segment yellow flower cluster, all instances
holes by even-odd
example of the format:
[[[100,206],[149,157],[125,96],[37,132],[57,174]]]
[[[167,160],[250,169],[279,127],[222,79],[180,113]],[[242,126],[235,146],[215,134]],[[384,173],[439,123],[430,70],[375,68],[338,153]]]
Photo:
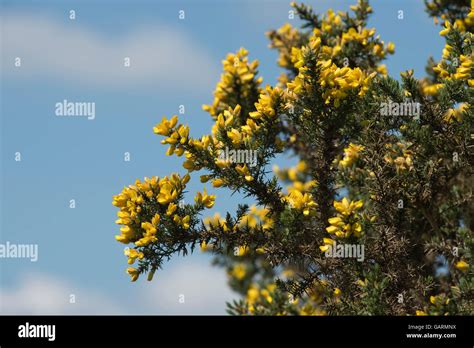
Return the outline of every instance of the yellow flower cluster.
[[[333,50],[333,56],[342,49],[348,44],[352,42],[356,42],[361,45],[368,48],[366,49],[371,49],[373,54],[380,59],[386,58],[387,53],[392,55],[395,51],[395,46],[393,42],[389,42],[385,47],[384,41],[379,41],[379,37],[376,38],[377,41],[371,40],[375,33],[375,29],[360,28],[356,29],[352,27],[346,32],[342,33],[341,40],[341,46],[335,46]]]
[[[339,161],[339,166],[343,168],[352,167],[352,165],[356,162],[360,155],[360,153],[364,148],[364,146],[351,143],[344,150],[344,155],[343,159]]]
[[[163,216],[171,218],[177,226],[187,229],[189,228],[190,219],[189,215],[179,216],[177,203],[190,178],[188,174],[181,178],[178,174],[173,174],[169,177],[160,178],[155,176],[151,178],[145,178],[144,181],[136,180],[135,184],[124,188],[121,193],[113,197],[113,205],[121,209],[117,212],[118,218],[115,223],[123,226],[120,229],[120,235],[115,236],[116,240],[125,244],[134,243],[135,247],[146,247],[152,244],[157,243],[159,239],[158,235],[159,231],[163,229],[162,220]],[[128,259],[128,264],[132,264],[138,259],[140,260],[144,258],[145,253],[134,248],[127,248],[124,252]],[[126,270],[133,281],[138,280],[139,272],[136,268],[130,267]],[[153,277],[154,269],[152,269],[148,277],[149,281]]]
[[[209,228],[221,228],[225,231],[229,231],[229,227],[228,227],[225,219],[221,217],[219,213],[216,212],[213,217],[206,217],[203,221],[204,225]]]
[[[170,146],[166,153],[169,157],[173,154],[180,156],[185,152],[185,146],[189,140],[189,125],[177,125],[178,120],[178,116],[174,115],[170,120],[167,120],[166,117],[163,117],[161,123],[156,125],[153,129],[154,133],[167,137],[160,142],[163,144],[169,144]]]
[[[357,201],[350,201],[345,197],[340,201],[334,201],[334,206],[338,213],[336,216],[328,219],[330,226],[325,229],[329,234],[339,238],[347,238],[353,235],[358,238],[362,236],[362,227],[360,223],[360,215],[358,211],[363,207],[363,203],[361,200]],[[321,251],[325,252],[330,248],[328,247],[336,242],[330,238],[323,238],[324,245],[320,246]]]
[[[290,23],[286,23],[276,31],[272,31],[266,34],[270,40],[270,48],[275,48],[279,51],[278,63],[281,67],[286,68],[291,68],[291,47],[296,47],[300,46],[299,44],[302,40],[301,35],[297,29],[292,27]]]
[[[430,96],[435,96],[442,87],[444,87],[444,84],[440,83],[431,84],[426,80],[424,80],[422,81],[423,93]]]
[[[355,12],[360,10],[363,6],[362,6],[363,4],[361,0],[358,0],[357,3],[357,5],[352,5],[351,4],[350,9]],[[365,7],[364,5],[366,13],[369,14],[373,12],[371,6],[368,6],[368,2]]]
[[[189,174],[181,178],[178,174],[174,174],[169,177],[165,177],[161,179],[158,177],[147,178],[142,182],[137,179],[135,184],[124,188],[121,193],[113,197],[113,205],[121,209],[117,214],[119,218],[116,223],[124,226],[120,228],[121,234],[115,238],[124,244],[133,243],[137,246],[145,246],[157,241],[156,235],[158,226],[160,222],[160,216],[157,212],[149,221],[143,221],[143,216],[147,215],[147,206],[158,204],[167,207],[168,212],[172,212],[176,210],[176,206],[173,202],[178,199],[189,180]]]
[[[126,271],[130,276],[131,277],[131,281],[133,282],[137,280],[139,276],[139,272],[136,268],[132,267],[128,267]]]
[[[162,121],[153,128],[154,133],[167,137],[161,141],[161,143],[170,145],[166,153],[169,157],[174,154],[179,157],[184,154],[186,159],[183,163],[183,167],[190,172],[201,169],[201,166],[197,164],[195,155],[188,150],[188,148],[192,147],[199,150],[208,150],[209,146],[213,146],[214,137],[208,136],[204,136],[200,139],[193,139],[189,137],[189,126],[187,125],[178,124],[178,118],[176,114],[169,120],[163,117]]]
[[[261,289],[258,285],[252,284],[249,288],[247,292],[246,299],[247,306],[250,313],[254,313],[256,308],[260,304],[271,304],[273,301],[273,293],[276,289],[276,285],[272,283],[267,285],[266,287]]]
[[[224,70],[214,92],[214,100],[212,105],[203,105],[203,110],[208,111],[214,119],[221,113],[237,104],[237,101],[232,94],[235,89],[234,87],[238,85],[240,93],[239,99],[246,99],[254,93],[255,89],[259,90],[258,86],[263,82],[261,77],[254,79],[257,73],[258,61],[256,60],[250,63],[248,61],[248,51],[242,48],[235,54],[228,54],[225,60],[222,61]]]
[[[463,18],[454,18],[458,15],[458,11],[444,12],[442,8],[446,5],[446,3],[435,0],[431,2],[427,2],[427,6],[429,10],[436,14],[440,14],[439,17],[435,17],[434,20],[435,24],[439,24],[439,19],[447,21],[453,21],[455,26],[462,32],[468,31],[472,31],[474,28],[474,0],[471,0],[470,12]],[[446,35],[447,33],[446,31],[441,35]],[[461,1],[458,5],[463,5]],[[454,14],[454,16],[449,16],[450,14]]]
[[[416,316],[439,315],[449,315],[449,311],[448,313],[447,310],[446,306],[450,303],[450,299],[448,298],[446,294],[442,293],[441,294],[434,296],[430,296],[430,302],[431,306],[429,308],[425,308],[425,310],[416,310]]]
[[[260,94],[258,102],[255,105],[256,111],[248,113],[252,119],[256,120],[273,119],[276,115],[276,109],[280,102],[283,91],[278,87],[273,88],[267,85],[264,92]]]
[[[214,206],[215,200],[215,195],[208,195],[206,190],[204,187],[203,193],[199,192],[197,194],[195,198],[195,202],[199,205],[197,206],[201,206],[201,205],[207,208],[211,208]]]
[[[461,32],[472,31],[474,28],[474,8],[471,4],[471,10],[465,19],[458,19],[454,20],[454,24],[453,25],[450,21],[446,20],[444,24],[444,29],[441,30],[439,34],[442,36],[446,36],[453,28],[458,30]]]
[[[284,198],[285,201],[289,203],[292,208],[302,211],[304,215],[308,216],[316,212],[317,204],[313,199],[311,193],[305,193],[294,187]]]
[[[240,281],[240,280],[244,279],[247,273],[247,269],[244,263],[235,263],[229,271],[228,273],[229,275],[230,276]]]
[[[321,30],[328,33],[331,33],[341,28],[342,22],[341,16],[345,16],[344,15],[341,11],[337,14],[331,9],[327,10],[327,15],[323,17],[322,21]]]
[[[455,78],[453,79],[464,80],[468,80],[468,82],[470,87],[474,87],[474,79],[470,78],[472,77],[472,68],[474,67],[473,56],[473,55],[468,56],[464,55],[460,55],[460,64],[457,68],[456,72],[453,77]]]
[[[363,45],[364,46],[368,45],[369,41],[369,40],[375,33],[375,29],[360,28],[359,27],[357,31],[355,28],[349,28],[349,30],[348,31],[343,33],[342,36],[342,40],[341,45],[343,46],[347,43],[351,41],[356,41]],[[392,49],[395,46],[391,46]]]
[[[304,90],[309,89],[308,85],[304,83],[306,78],[306,75],[308,71],[308,67],[305,66],[305,57],[312,55],[316,56],[320,51],[321,42],[321,38],[315,35],[312,35],[309,40],[309,44],[300,48],[293,47],[291,53],[291,60],[293,64],[294,68],[298,69],[298,75],[291,81],[287,83],[287,87],[290,93],[297,95],[301,93]],[[315,33],[317,32],[315,28]]]
[[[243,227],[256,228],[261,226],[263,230],[267,230],[273,227],[274,222],[272,218],[268,214],[270,209],[266,208],[259,208],[255,205],[252,205],[249,210],[249,212],[243,215],[238,225],[237,226],[241,228]]]
[[[245,180],[249,182],[254,180],[252,179],[254,179],[250,172],[249,167],[248,169],[247,164],[243,164],[245,165],[236,165],[235,169],[239,174],[245,178]]]
[[[320,305],[329,299],[338,302],[343,292],[338,288],[331,288],[326,280],[315,280],[312,284],[306,291],[308,295],[307,301],[300,309],[299,314],[303,316],[316,316],[327,315],[326,311]]]
[[[339,107],[341,100],[347,97],[350,91],[355,90],[359,90],[358,95],[362,96],[367,92],[370,82],[377,72],[374,72],[367,76],[359,67],[352,69],[348,67],[339,68],[330,60],[317,62],[320,69],[321,70],[319,80],[320,85],[325,89],[323,96],[327,105],[333,102],[335,107]]]
[[[452,45],[446,44],[443,50],[442,59],[437,65],[433,67],[433,70],[437,75],[439,79],[456,80],[464,81],[470,88],[474,87],[473,69],[474,67],[473,57],[472,53],[468,55],[461,54],[459,57],[452,57],[453,49]],[[471,32],[474,28],[474,0],[471,4],[471,10],[465,19],[455,19],[453,25],[449,20],[445,20],[444,27],[440,32],[440,36],[447,36],[452,30],[457,30],[461,32]],[[444,83],[429,84],[426,80],[423,88],[423,92],[428,95],[436,95],[439,89],[443,87]],[[473,38],[472,33],[464,41],[465,45],[469,45]],[[439,5],[432,3],[430,4],[434,9]]]
[[[316,62],[319,73],[319,83],[323,89],[324,97],[326,104],[333,103],[335,107],[339,107],[342,100],[348,96],[351,91],[355,91],[361,96],[365,94],[372,79],[377,73],[386,74],[386,66],[369,67],[367,72],[358,67],[354,68],[347,66],[341,68],[337,66],[342,58],[340,55],[350,43],[361,45],[366,53],[374,58],[376,62],[382,60],[388,53],[393,54],[396,46],[390,42],[386,45],[378,37],[374,37],[376,30],[359,27],[357,29],[352,26],[347,25],[347,14],[342,12],[336,13],[330,9],[322,19],[320,28],[315,28],[305,45],[294,45],[291,52],[291,60],[293,70],[298,69],[298,75],[291,81],[287,82],[287,87],[290,94],[298,95],[305,91],[309,92],[313,81],[308,80]],[[361,10],[363,4],[352,7],[355,12]],[[368,13],[372,9],[364,7],[364,11]]]
[[[292,208],[303,211],[303,215],[309,215],[315,212],[317,205],[317,203],[313,201],[312,196],[310,192],[317,183],[315,180],[311,180],[305,181],[308,168],[306,163],[304,160],[300,160],[295,167],[281,169],[276,165],[272,168],[276,174],[281,180],[289,181],[292,183],[287,187],[288,193],[283,199],[288,202]]]
[[[142,252],[140,252],[135,249],[126,248],[124,251],[125,256],[129,257],[128,258],[128,264],[133,264],[137,258],[139,259],[143,259],[144,257],[144,253]]]
[[[213,136],[210,140],[211,148],[211,155],[215,157],[215,164],[222,169],[230,167],[231,163],[225,160],[222,160],[219,155],[221,151],[225,151],[227,145],[217,139],[222,138],[226,138],[230,139],[233,147],[238,149],[244,146],[249,150],[252,139],[261,126],[259,121],[251,118],[243,119],[243,115],[241,115],[241,108],[239,104],[233,109],[229,108],[217,117],[217,121],[212,128],[212,132]],[[236,169],[241,175],[248,176],[247,181],[252,181],[248,168],[241,166],[236,166]],[[220,187],[226,183],[223,179],[219,179],[212,184],[216,187]],[[241,121],[243,121],[245,125],[240,126]]]
[[[463,112],[467,109],[467,105],[466,103],[462,103],[459,107],[454,109],[452,108],[448,109],[443,118],[443,120],[447,123],[453,123],[454,121],[461,122],[463,118]]]
[[[409,171],[413,169],[413,151],[408,149],[411,144],[405,144],[398,141],[395,145],[391,144],[386,144],[385,146],[388,150],[388,152],[384,159],[386,162],[395,166],[397,173],[405,171]]]
[[[474,67],[473,56],[460,55],[459,59],[459,63],[456,69],[455,73],[451,74],[447,71],[448,68],[446,60],[449,56],[452,48],[448,43],[443,50],[443,60],[437,65],[432,69],[437,73],[440,78],[445,79],[451,80],[453,79],[458,80],[462,80],[467,81],[470,87],[474,87],[474,79],[472,79],[472,68]]]

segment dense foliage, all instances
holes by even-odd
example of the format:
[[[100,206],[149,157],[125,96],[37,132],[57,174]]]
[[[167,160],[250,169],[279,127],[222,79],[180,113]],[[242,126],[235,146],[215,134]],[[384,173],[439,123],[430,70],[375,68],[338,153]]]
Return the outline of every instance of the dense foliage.
[[[244,48],[223,60],[223,73],[216,87],[212,104],[203,106],[215,122],[210,134],[192,139],[187,125],[180,124],[177,116],[163,119],[153,130],[168,148],[166,154],[182,157],[187,174],[146,178],[126,188],[114,198],[113,204],[119,208],[117,224],[122,225],[117,241],[134,246],[125,250],[129,264],[139,264],[126,270],[135,282],[143,272],[151,279],[162,263],[177,253],[185,255],[197,247],[215,254],[215,263],[226,269],[231,287],[242,295],[242,299],[228,304],[228,313],[260,315],[445,315],[474,313],[474,282],[472,266],[474,218],[473,181],[473,49],[474,9],[468,1],[438,0],[426,2],[427,12],[443,27],[440,33],[446,41],[441,61],[429,60],[426,79],[417,80],[411,71],[402,72],[399,81],[389,76],[382,61],[396,49],[393,43],[385,43],[366,23],[372,10],[366,0],[361,0],[348,12],[317,14],[308,6],[292,3],[293,11],[303,20],[301,30],[285,23],[280,29],[269,32],[270,46],[279,52],[278,64],[285,70],[275,86],[262,86],[262,78],[258,76],[258,61],[250,61]],[[200,181],[216,188],[229,190],[254,198],[255,206],[241,205],[235,213],[203,217],[206,209],[213,207],[216,196],[204,190],[196,194],[194,203],[180,204],[191,174],[200,171]],[[280,154],[292,154],[297,160],[296,166],[281,169],[274,165]]]

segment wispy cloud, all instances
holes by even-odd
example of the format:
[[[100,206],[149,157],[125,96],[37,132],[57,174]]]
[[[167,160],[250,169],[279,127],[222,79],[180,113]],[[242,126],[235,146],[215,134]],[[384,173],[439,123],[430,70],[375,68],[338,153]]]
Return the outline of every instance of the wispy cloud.
[[[123,37],[111,37],[92,31],[89,27],[79,26],[75,23],[61,22],[58,18],[41,15],[6,12],[0,16],[2,44],[2,75],[26,78],[36,77],[57,79],[61,81],[76,82],[115,88],[127,88],[135,84],[156,85],[184,89],[200,88],[211,89],[218,76],[217,72],[219,61],[209,56],[205,49],[189,35],[172,27],[160,25],[147,26],[136,28]],[[16,57],[20,57],[22,61],[21,69],[15,68],[14,61]],[[125,57],[130,57],[130,67],[124,67]]]
[[[200,261],[189,261],[196,258],[190,258],[187,262],[179,263],[174,266],[156,273],[156,278],[151,284],[144,284],[143,293],[144,301],[160,314],[225,314],[226,302],[238,297],[236,293],[232,292],[227,285],[227,279],[224,271],[219,268],[211,267],[207,264]]]
[[[128,296],[123,299],[123,292],[117,293],[105,293],[93,284],[81,285],[65,280],[60,276],[51,274],[39,273],[22,274],[15,285],[0,288],[0,314],[52,315],[93,314],[153,314],[160,315],[175,314],[198,315],[225,314],[225,302],[238,297],[227,286],[225,273],[220,269],[214,267],[195,256],[183,260],[157,272],[153,281],[148,283],[143,276],[137,283],[133,284]],[[71,303],[71,295],[74,295],[75,302]],[[128,281],[127,277],[124,273],[124,281]]]
[[[35,273],[36,274],[23,274],[19,283],[16,287],[10,288],[0,288],[0,314],[50,315],[55,314],[119,314],[123,312],[121,308],[115,304],[107,297],[90,289],[79,288],[55,276]]]

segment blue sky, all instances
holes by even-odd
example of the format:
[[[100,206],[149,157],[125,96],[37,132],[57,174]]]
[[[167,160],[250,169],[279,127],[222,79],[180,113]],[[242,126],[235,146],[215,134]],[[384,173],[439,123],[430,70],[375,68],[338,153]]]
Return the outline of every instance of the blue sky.
[[[281,70],[276,66],[277,53],[270,50],[264,32],[288,22],[297,25],[297,20],[288,20],[289,1],[270,0],[156,1],[2,1],[0,15],[1,63],[0,108],[1,143],[0,242],[39,244],[39,260],[34,263],[24,259],[0,259],[0,313],[190,313],[224,313],[224,302],[234,296],[225,284],[225,275],[222,270],[210,267],[209,256],[198,253],[188,258],[175,258],[157,273],[152,284],[142,281],[132,284],[123,270],[127,267],[122,245],[113,240],[118,231],[115,221],[116,208],[111,205],[112,196],[136,179],[154,175],[163,176],[176,171],[184,173],[177,158],[164,156],[165,149],[151,129],[163,116],[177,113],[179,105],[184,105],[186,112],[180,118],[189,124],[193,136],[209,133],[212,122],[200,105],[212,102],[212,90],[220,75],[221,61],[227,53],[243,47],[249,50],[251,59],[260,59],[260,71],[265,83],[274,84]],[[393,41],[397,52],[385,62],[392,77],[412,67],[417,77],[424,76],[424,67],[428,56],[440,57],[443,41],[438,35],[439,30],[425,13],[422,0],[377,0],[371,2],[374,12],[369,23],[386,42]],[[94,120],[55,117],[55,104],[63,100],[96,102],[96,116]],[[214,190],[217,196],[215,211],[233,211],[242,198],[230,195],[223,190]],[[308,1],[318,13],[329,9],[345,10],[356,1]],[[196,174],[189,187],[190,194],[203,188]],[[131,57],[131,68],[123,68],[123,57]],[[69,294],[77,295],[76,305],[69,304]],[[15,57],[22,57],[22,67],[14,67]],[[123,162],[124,152],[131,152],[131,162]],[[178,304],[178,294],[185,294],[186,304]],[[76,10],[76,20],[69,20],[69,10]],[[21,153],[22,162],[14,162],[15,151]],[[70,199],[76,199],[76,209],[69,209]],[[185,10],[185,20],[178,19],[179,10]],[[399,10],[403,11],[404,19],[398,19]]]

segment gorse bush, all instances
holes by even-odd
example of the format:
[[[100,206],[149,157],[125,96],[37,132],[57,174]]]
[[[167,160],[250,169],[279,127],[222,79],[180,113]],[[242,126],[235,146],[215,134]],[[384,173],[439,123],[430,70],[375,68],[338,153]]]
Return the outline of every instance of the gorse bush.
[[[117,223],[122,225],[117,241],[134,246],[125,250],[130,266],[127,270],[133,282],[145,273],[150,281],[156,270],[175,254],[185,255],[197,247],[215,254],[214,263],[227,269],[230,286],[243,297],[227,305],[230,314],[275,315],[440,315],[473,314],[474,283],[472,265],[474,219],[473,180],[473,48],[474,10],[469,1],[437,0],[426,2],[427,12],[442,26],[440,34],[446,41],[441,61],[428,60],[426,79],[417,80],[411,71],[402,72],[399,81],[387,75],[383,60],[395,51],[394,43],[385,43],[366,23],[372,10],[367,1],[361,0],[347,12],[318,14],[303,4],[291,4],[303,23],[300,30],[288,24],[268,33],[271,47],[279,52],[278,64],[285,69],[275,86],[263,86],[258,73],[258,61],[251,61],[243,48],[223,61],[223,73],[216,87],[212,104],[203,106],[215,122],[210,133],[199,138],[190,138],[188,125],[180,124],[177,116],[162,119],[153,129],[167,148],[166,155],[182,157],[187,174],[146,178],[126,188],[112,200],[119,209]],[[225,189],[253,198],[255,206],[240,205],[236,212],[205,217],[205,210],[214,206],[216,196],[205,189],[197,193],[193,203],[180,204],[191,175],[200,170],[200,181],[214,188]],[[293,154],[297,161],[296,167],[272,169],[278,154]]]

